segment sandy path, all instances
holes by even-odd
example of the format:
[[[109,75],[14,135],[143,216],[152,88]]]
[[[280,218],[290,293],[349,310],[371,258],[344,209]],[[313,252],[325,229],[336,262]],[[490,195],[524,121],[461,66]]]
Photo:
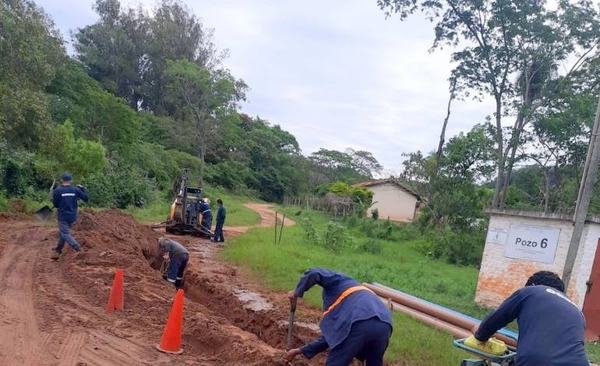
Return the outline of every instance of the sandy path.
[[[231,234],[235,235],[240,234],[245,232],[249,229],[253,227],[274,227],[275,225],[276,215],[279,226],[283,222],[284,226],[291,226],[295,225],[295,222],[287,217],[283,218],[283,213],[276,213],[273,209],[272,205],[266,204],[248,203],[243,206],[256,212],[260,216],[260,220],[259,224],[252,226],[225,226],[224,229],[225,234]]]
[[[0,262],[0,328],[0,365],[47,365],[41,345],[41,339],[35,314],[33,287],[33,279],[34,263],[37,257],[36,238],[38,243],[43,237],[45,233],[38,231],[26,231],[24,224],[14,224],[22,230],[8,231],[2,231],[6,233],[13,232],[6,242]]]

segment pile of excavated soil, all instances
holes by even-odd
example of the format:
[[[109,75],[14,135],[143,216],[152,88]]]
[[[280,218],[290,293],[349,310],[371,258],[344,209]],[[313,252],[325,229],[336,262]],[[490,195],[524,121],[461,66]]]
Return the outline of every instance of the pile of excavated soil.
[[[49,329],[65,326],[100,329],[125,338],[143,333],[147,338],[159,342],[176,292],[171,284],[163,280],[158,270],[162,262],[156,239],[159,235],[150,228],[139,224],[130,216],[115,209],[97,212],[85,210],[80,212],[78,221],[73,228],[73,234],[86,251],[82,256],[66,247],[61,259],[51,266],[39,266],[37,274],[40,291],[44,293],[37,304],[47,314],[57,314],[40,322],[42,328]],[[275,309],[256,311],[246,308],[231,291],[236,272],[220,269],[210,273],[210,269],[193,262],[202,256],[194,252],[186,273],[183,336],[184,356],[170,356],[173,360],[202,361],[214,365],[267,365],[282,364],[281,359],[287,335],[287,327],[277,323],[287,318],[287,309]],[[104,311],[113,281],[115,270],[120,268],[124,270],[125,310],[108,315]],[[316,331],[296,327],[294,345],[298,346],[317,337]],[[50,282],[47,276],[59,276],[62,283],[76,290],[78,295],[70,299],[64,299],[61,288],[56,288],[56,281]],[[211,245],[206,241],[181,237],[180,242],[191,248],[191,239],[195,245]],[[308,365],[308,361],[298,358],[294,365]],[[51,234],[46,239],[54,244],[57,236]],[[318,357],[309,363],[316,364],[324,358]]]

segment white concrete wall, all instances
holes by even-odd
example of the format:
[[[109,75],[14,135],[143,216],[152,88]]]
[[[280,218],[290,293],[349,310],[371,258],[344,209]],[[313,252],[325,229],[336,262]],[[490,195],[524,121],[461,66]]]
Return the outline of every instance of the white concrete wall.
[[[405,191],[393,184],[383,184],[380,185],[365,187],[369,190],[373,192],[373,202],[377,202],[369,209],[372,210],[377,208],[379,213],[379,218],[384,220],[388,218],[393,221],[411,221],[414,219],[415,207],[417,200],[415,196]]]
[[[541,213],[529,213],[525,214],[505,211],[504,214],[491,213],[490,221],[479,276],[475,301],[481,305],[496,307],[515,290],[523,286],[530,275],[540,270],[550,270],[561,276],[563,271],[573,228],[572,221],[565,216],[553,215],[546,217]],[[509,258],[505,256],[507,242],[501,243],[505,232],[507,240],[511,224],[544,227],[558,228],[560,231],[553,263],[542,263],[529,260]],[[600,236],[600,225],[596,223],[587,223],[582,237],[582,241],[571,278],[568,293],[569,297],[581,308],[585,297],[586,289],[585,283],[589,278],[598,240]],[[495,239],[497,233],[499,239]]]

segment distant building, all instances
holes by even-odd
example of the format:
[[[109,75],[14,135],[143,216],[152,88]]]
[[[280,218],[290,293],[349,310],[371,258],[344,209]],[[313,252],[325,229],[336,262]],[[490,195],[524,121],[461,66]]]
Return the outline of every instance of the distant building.
[[[414,220],[417,216],[420,207],[421,197],[415,192],[394,179],[373,180],[356,184],[353,186],[363,187],[373,192],[373,204],[369,209],[368,215],[370,216],[370,210],[378,209],[379,219],[388,219],[392,221],[403,222],[409,222]]]

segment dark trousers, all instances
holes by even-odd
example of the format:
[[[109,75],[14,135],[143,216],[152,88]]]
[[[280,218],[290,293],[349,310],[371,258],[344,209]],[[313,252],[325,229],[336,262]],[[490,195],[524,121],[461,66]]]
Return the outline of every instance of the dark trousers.
[[[366,361],[366,366],[382,366],[384,354],[388,346],[392,331],[391,326],[387,323],[381,321],[376,317],[367,320],[359,321],[354,323],[348,336],[342,343],[329,351],[329,355],[326,362],[326,366],[349,366],[355,357],[361,361]]]
[[[59,231],[60,236],[56,246],[55,251],[60,254],[64,248],[65,242],[69,244],[73,249],[78,251],[80,247],[76,240],[70,235],[70,229],[74,221],[66,221],[60,220],[62,221],[58,221]]]
[[[189,254],[181,254],[177,255],[170,260],[168,269],[167,270],[167,279],[168,281],[177,285],[180,284],[183,278],[184,272],[188,262],[189,258]]]
[[[223,231],[223,227],[224,223],[222,222],[217,221],[214,233],[214,241],[221,242],[225,241],[224,240]]]

